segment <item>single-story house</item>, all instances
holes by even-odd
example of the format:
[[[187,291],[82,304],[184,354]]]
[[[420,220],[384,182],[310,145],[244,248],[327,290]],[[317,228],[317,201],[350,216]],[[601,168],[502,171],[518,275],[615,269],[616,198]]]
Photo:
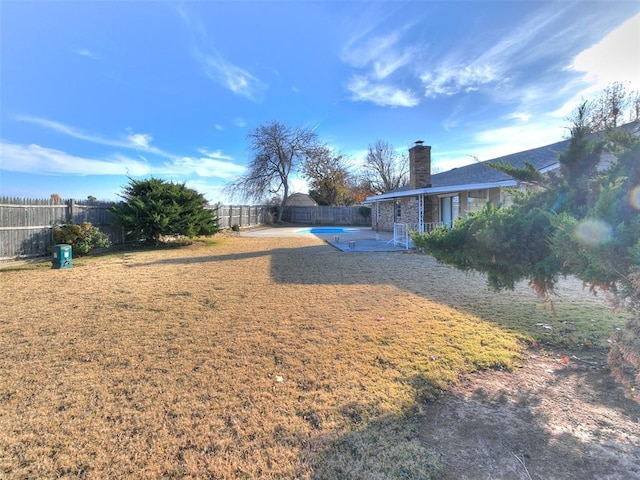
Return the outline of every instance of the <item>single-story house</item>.
[[[456,219],[483,208],[487,202],[505,205],[509,205],[512,200],[509,190],[520,185],[508,175],[487,165],[493,163],[507,164],[521,169],[527,161],[543,174],[559,168],[558,155],[568,149],[569,139],[549,145],[508,155],[431,175],[431,147],[418,140],[409,150],[409,184],[396,190],[367,198],[364,203],[372,207],[372,229],[382,231],[394,231],[394,224],[407,224],[413,231],[428,232],[438,225],[451,226]],[[638,134],[640,124],[636,121],[618,128]]]

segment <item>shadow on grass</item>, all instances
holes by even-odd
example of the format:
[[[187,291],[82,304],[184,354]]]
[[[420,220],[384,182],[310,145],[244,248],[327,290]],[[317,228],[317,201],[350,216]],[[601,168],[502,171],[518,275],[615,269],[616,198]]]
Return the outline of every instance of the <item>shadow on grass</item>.
[[[529,340],[535,339],[538,343],[573,348],[588,345],[606,349],[606,339],[613,333],[615,326],[623,326],[624,318],[620,315],[614,316],[606,305],[585,302],[584,298],[568,302],[567,297],[556,299],[553,305],[538,298],[532,290],[521,284],[519,292],[506,291],[498,293],[489,291],[484,276],[470,272],[462,272],[438,263],[431,257],[422,254],[399,252],[369,252],[345,254],[325,244],[292,248],[283,248],[216,255],[198,255],[176,258],[161,259],[147,263],[127,263],[127,267],[205,263],[211,263],[212,267],[221,262],[233,262],[266,256],[270,257],[270,273],[273,281],[280,284],[319,285],[390,285],[412,294],[475,316]]]
[[[314,455],[314,458],[302,460],[309,461],[314,466],[311,480],[382,480],[391,479],[424,480],[438,479],[443,477],[446,467],[441,455],[434,449],[425,447],[419,436],[418,427],[420,423],[414,413],[401,416],[386,416],[375,420],[362,429],[348,432],[329,442],[327,447]]]
[[[634,443],[633,437],[638,420],[615,425],[616,417],[600,418],[588,411],[572,412],[571,397],[581,396],[583,400],[605,404],[618,413],[618,418],[630,417],[640,419],[640,406],[622,396],[615,384],[606,384],[597,398],[589,398],[591,391],[566,392],[566,396],[556,394],[552,401],[561,406],[550,409],[543,401],[543,395],[550,396],[545,386],[515,390],[507,383],[505,389],[494,391],[477,388],[471,393],[463,395],[446,393],[433,401],[425,401],[422,391],[417,393],[416,405],[404,414],[384,416],[363,424],[362,428],[339,434],[337,438],[317,440],[325,446],[309,458],[302,458],[303,462],[313,465],[312,480],[440,479],[473,480],[480,478],[508,479],[544,478],[562,480],[572,478],[635,478],[640,472],[640,451]],[[609,377],[604,372],[568,368],[550,376],[549,385],[561,390],[568,376],[578,376],[572,384],[597,383]],[[415,384],[428,384],[426,379],[416,379]],[[584,417],[590,424],[579,423]]]
[[[579,368],[557,370],[537,386],[527,388],[511,384],[509,378],[504,379],[503,388],[494,391],[491,384],[478,388],[468,395],[448,393],[426,406],[421,422],[421,438],[424,444],[442,454],[447,465],[447,478],[464,479],[490,478],[494,479],[535,478],[555,479],[608,478],[616,479],[637,478],[640,473],[640,450],[634,440],[640,415],[640,406],[625,397],[606,372]],[[571,391],[566,388],[574,384],[583,391]],[[600,405],[606,405],[608,409],[604,417]]]

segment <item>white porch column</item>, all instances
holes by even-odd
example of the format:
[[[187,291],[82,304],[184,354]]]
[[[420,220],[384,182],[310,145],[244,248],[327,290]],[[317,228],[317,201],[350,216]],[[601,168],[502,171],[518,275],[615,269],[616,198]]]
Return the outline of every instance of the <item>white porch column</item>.
[[[420,234],[424,233],[424,195],[420,194],[418,198],[418,231]]]

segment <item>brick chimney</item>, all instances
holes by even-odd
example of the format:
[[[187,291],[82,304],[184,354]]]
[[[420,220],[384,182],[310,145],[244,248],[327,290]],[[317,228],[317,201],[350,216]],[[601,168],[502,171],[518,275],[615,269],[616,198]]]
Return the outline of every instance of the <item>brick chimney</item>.
[[[413,147],[409,148],[409,158],[410,164],[409,173],[410,177],[409,181],[410,189],[416,189],[430,187],[431,185],[431,146],[425,146],[423,141],[416,141]]]

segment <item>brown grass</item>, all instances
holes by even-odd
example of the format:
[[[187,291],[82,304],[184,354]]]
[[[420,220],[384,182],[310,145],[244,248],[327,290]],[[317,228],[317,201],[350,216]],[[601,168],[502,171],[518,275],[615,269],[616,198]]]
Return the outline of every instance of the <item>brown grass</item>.
[[[437,455],[420,444],[413,419],[423,402],[476,368],[513,368],[524,343],[543,340],[556,343],[605,345],[607,336],[624,320],[610,315],[607,306],[567,281],[554,303],[555,313],[524,286],[506,294],[489,293],[480,276],[468,276],[440,265],[425,255],[394,253],[342,253],[314,238],[228,238],[209,245],[169,250],[126,253],[74,261],[74,268],[66,270],[35,268],[0,272],[0,478],[437,478],[444,468]]]

